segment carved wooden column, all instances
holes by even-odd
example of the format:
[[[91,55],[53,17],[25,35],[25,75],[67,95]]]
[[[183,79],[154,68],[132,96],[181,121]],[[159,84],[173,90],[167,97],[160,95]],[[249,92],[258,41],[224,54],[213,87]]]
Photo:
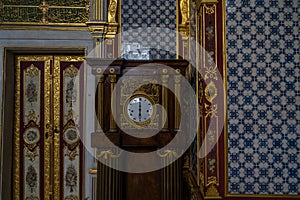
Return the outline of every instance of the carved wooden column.
[[[96,124],[96,130],[97,132],[101,131],[101,130],[103,126],[103,112],[104,90],[104,86],[103,84],[105,79],[104,75],[97,75],[98,82],[97,87],[97,100],[98,100],[96,105],[97,109],[97,114],[96,112],[97,117]]]
[[[169,129],[168,114],[168,89],[167,91],[168,77],[169,79],[168,71],[167,69],[163,69],[162,74],[163,72],[162,78],[162,82],[166,87],[162,87],[162,107],[165,108],[165,112],[162,111],[162,115],[161,119],[164,120],[164,119],[166,120],[163,126],[162,130],[164,131],[168,131]]]
[[[116,113],[116,92],[114,91],[117,80],[117,78],[115,74],[110,74],[109,76],[111,92],[111,98],[112,104],[111,104],[110,121],[110,125],[109,132],[116,132],[117,130],[117,126],[115,121]],[[111,72],[114,72],[114,70],[112,67],[111,70],[112,68]]]
[[[181,113],[180,109],[181,93],[181,85],[180,87],[181,77],[180,70],[178,69],[177,68],[176,73],[174,76],[175,88],[175,103],[174,101],[175,107],[175,122],[174,127],[175,131],[178,131],[180,126],[181,117],[180,113]]]

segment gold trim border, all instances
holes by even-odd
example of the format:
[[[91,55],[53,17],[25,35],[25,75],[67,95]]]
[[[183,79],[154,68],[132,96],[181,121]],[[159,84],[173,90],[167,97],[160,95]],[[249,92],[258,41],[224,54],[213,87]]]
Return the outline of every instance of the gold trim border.
[[[21,192],[20,183],[21,183],[20,176],[20,163],[19,159],[21,154],[20,145],[20,118],[21,120],[20,111],[20,93],[21,85],[20,81],[21,67],[20,62],[23,61],[44,61],[45,63],[44,68],[45,66],[45,72],[44,72],[46,75],[47,69],[50,69],[50,61],[52,58],[52,56],[18,56],[14,59],[17,61],[15,71],[15,78],[16,84],[14,92],[15,92],[15,109],[14,114],[15,112],[14,120],[15,118],[14,127],[14,140],[13,144],[14,148],[14,157],[13,180],[13,199],[18,200],[16,199],[20,199],[20,190]],[[45,181],[44,179],[45,187],[45,193],[49,192],[50,191],[50,187],[49,180],[47,176],[47,163],[47,143],[45,139],[44,141],[45,147],[45,151],[44,155],[45,159],[44,167],[45,173]],[[45,93],[45,102],[47,97]],[[47,118],[45,118],[44,123],[46,122]],[[41,170],[41,165],[40,168]]]
[[[62,112],[60,110],[60,89],[61,91],[60,84],[61,80],[60,79],[60,63],[61,61],[72,62],[84,62],[84,57],[82,56],[54,56],[53,76],[53,103],[54,107],[53,114],[53,119],[54,127],[60,127],[60,116]],[[54,199],[60,199],[60,182],[65,180],[64,179],[60,180],[60,170],[61,166],[60,157],[60,134],[55,134],[53,135],[54,141],[54,148],[53,157],[54,169],[53,173],[54,177],[54,189],[53,193],[54,195]],[[81,165],[81,163],[84,159],[84,150],[83,152],[82,159],[79,155],[79,165]],[[79,194],[83,194],[84,188],[81,184]],[[81,151],[80,147],[77,148],[79,148],[79,152]],[[84,169],[83,172],[81,173],[84,173]]]
[[[20,198],[20,164],[19,160],[20,156],[20,136],[19,138],[20,130],[20,117],[16,117],[16,116],[20,116],[20,91],[21,87],[20,80],[20,73],[21,75],[20,68],[20,57],[18,57],[15,74],[15,105],[14,116],[15,120],[14,125],[14,137],[13,135],[14,140],[13,144],[14,148],[14,152],[13,153],[14,157],[13,170],[13,199],[15,200],[19,200]]]
[[[36,23],[35,24],[31,23],[2,23],[4,22],[0,23],[0,30],[47,30],[66,31],[89,31],[88,26],[85,24],[50,24],[44,25],[46,24],[40,24],[40,25]]]
[[[47,124],[50,124],[50,109],[51,99],[50,101],[51,95],[50,91],[51,87],[51,77],[50,73],[51,67],[51,62],[53,58],[54,57],[50,56],[49,55],[47,63],[45,64],[44,77],[44,113],[45,111],[44,120],[44,130],[47,130]],[[45,190],[44,192],[45,200],[49,199],[52,188],[51,187],[50,172],[51,162],[50,158],[51,144],[51,136],[47,139],[44,135],[44,178],[45,176],[44,183]],[[48,129],[48,133],[48,134],[52,135],[49,132],[52,132],[52,130]]]

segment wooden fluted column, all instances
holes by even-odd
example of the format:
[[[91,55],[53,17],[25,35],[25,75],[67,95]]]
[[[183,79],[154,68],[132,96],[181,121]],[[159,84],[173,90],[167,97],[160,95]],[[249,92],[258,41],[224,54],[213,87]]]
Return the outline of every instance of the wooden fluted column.
[[[162,120],[166,119],[165,123],[163,125],[162,131],[167,131],[169,130],[168,115],[168,92],[167,87],[169,75],[167,74],[168,70],[167,69],[163,69],[162,81],[163,85],[165,85],[166,86],[162,87],[162,106],[165,110],[165,112],[162,111]]]
[[[115,121],[116,113],[116,95],[114,91],[115,85],[116,85],[117,77],[115,74],[113,74],[109,75],[109,76],[111,91],[111,106],[110,121],[110,125],[109,132],[116,132],[117,130],[117,126]],[[112,67],[110,70],[113,73]]]

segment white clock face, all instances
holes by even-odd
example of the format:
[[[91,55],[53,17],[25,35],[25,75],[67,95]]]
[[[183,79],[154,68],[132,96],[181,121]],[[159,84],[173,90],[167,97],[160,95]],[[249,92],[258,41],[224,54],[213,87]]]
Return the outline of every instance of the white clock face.
[[[127,113],[130,119],[136,122],[142,123],[145,122],[150,119],[153,113],[153,106],[149,99],[145,98],[147,97],[140,96],[138,96],[134,98],[127,104]]]

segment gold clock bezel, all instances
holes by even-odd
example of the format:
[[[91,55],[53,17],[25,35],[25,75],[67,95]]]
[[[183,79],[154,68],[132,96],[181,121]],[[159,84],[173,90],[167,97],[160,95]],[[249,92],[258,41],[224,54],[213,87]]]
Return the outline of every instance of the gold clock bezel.
[[[144,93],[135,93],[135,94],[130,96],[125,102],[124,106],[123,107],[123,112],[126,120],[130,123],[136,127],[144,127],[148,125],[152,122],[156,115],[156,111],[155,102],[150,96]],[[153,109],[152,114],[150,118],[143,122],[137,122],[131,119],[128,114],[127,109],[128,109],[128,105],[134,98],[138,98],[136,97],[143,97],[150,101],[150,102],[152,105]]]

